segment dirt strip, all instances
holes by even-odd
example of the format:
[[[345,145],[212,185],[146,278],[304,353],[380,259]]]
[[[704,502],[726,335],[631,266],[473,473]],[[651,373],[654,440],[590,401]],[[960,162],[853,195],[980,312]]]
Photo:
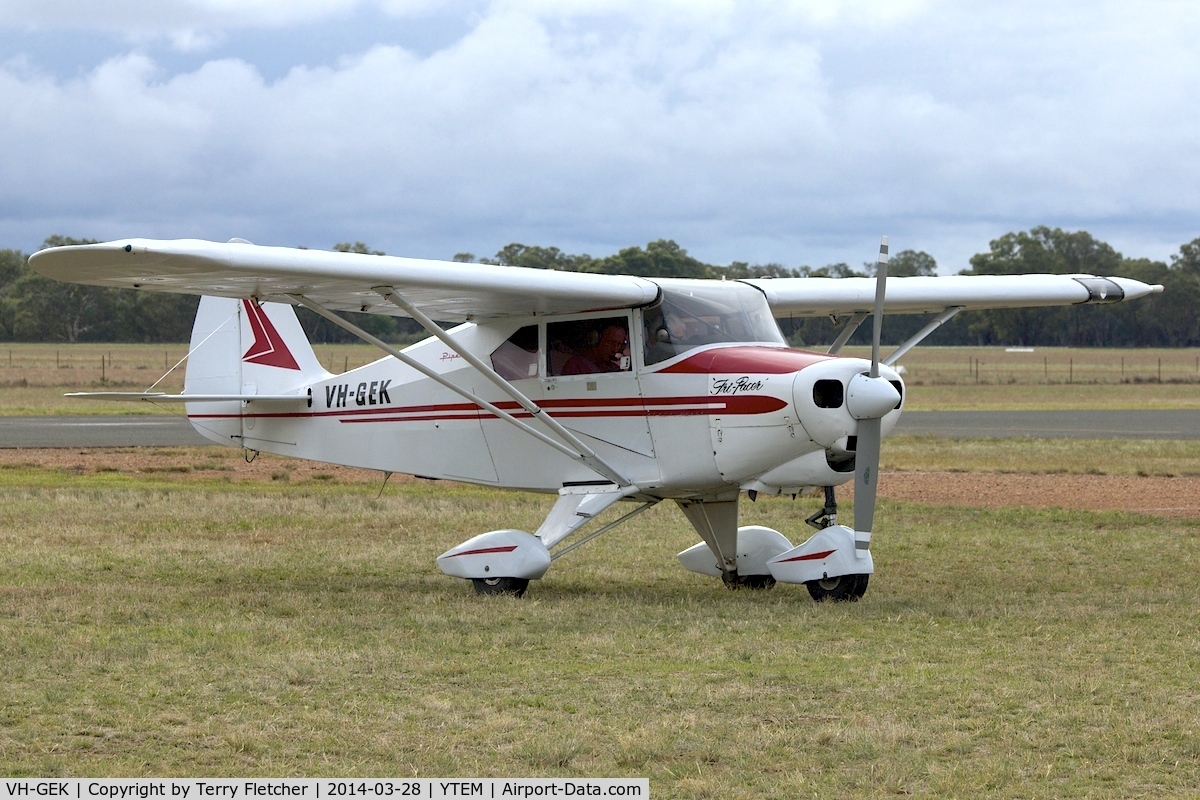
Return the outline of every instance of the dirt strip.
[[[894,472],[882,474],[878,491],[880,496],[896,500],[943,505],[956,505],[991,508],[1014,507],[1062,508],[1084,510],[1123,510],[1157,516],[1200,518],[1200,477],[1123,476],[1119,475],[934,472]]]
[[[246,461],[242,451],[230,448],[195,447],[126,447],[122,448],[30,448],[0,449],[0,467],[37,467],[63,470],[76,474],[112,473],[149,476],[171,480],[223,480],[234,482],[306,481],[311,480],[347,483],[381,483],[383,474],[378,471],[345,467],[260,453],[251,463]],[[399,481],[402,476],[396,475],[390,480]]]
[[[881,498],[933,504],[984,507],[1055,507],[1084,510],[1125,510],[1153,515],[1200,518],[1200,476],[1150,477],[1112,475],[937,472],[884,472],[878,487]],[[235,482],[309,481],[380,484],[383,476],[377,471],[341,467],[263,454],[247,464],[239,451],[211,448],[54,448],[0,450],[0,468],[22,466],[61,469],[77,474],[118,473],[149,476],[180,481],[217,479]],[[853,496],[850,485],[838,488],[839,500]],[[395,475],[392,482],[416,479]]]

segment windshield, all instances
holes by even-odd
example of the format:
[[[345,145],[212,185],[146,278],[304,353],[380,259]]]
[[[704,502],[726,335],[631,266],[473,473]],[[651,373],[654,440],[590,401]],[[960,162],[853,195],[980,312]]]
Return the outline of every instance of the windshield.
[[[785,343],[763,294],[752,287],[735,282],[681,281],[661,281],[662,294],[659,302],[643,310],[645,357],[646,365],[655,364],[705,344],[737,342],[761,342],[781,345]]]

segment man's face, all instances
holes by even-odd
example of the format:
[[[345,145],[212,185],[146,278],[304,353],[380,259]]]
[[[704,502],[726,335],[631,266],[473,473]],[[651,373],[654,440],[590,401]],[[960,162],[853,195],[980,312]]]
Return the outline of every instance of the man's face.
[[[599,351],[601,356],[607,359],[611,359],[624,349],[626,338],[625,332],[618,328],[614,327],[610,327],[604,331],[599,346]]]

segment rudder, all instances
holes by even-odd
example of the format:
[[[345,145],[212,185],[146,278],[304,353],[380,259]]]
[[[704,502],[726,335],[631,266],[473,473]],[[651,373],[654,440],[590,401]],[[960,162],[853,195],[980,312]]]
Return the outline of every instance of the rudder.
[[[193,327],[185,376],[184,394],[251,395],[284,394],[295,392],[312,383],[332,376],[320,365],[291,305],[275,303],[257,303],[253,300],[203,296],[200,302]],[[242,402],[230,402],[187,404],[188,415],[198,431],[210,439],[226,444],[240,442]]]

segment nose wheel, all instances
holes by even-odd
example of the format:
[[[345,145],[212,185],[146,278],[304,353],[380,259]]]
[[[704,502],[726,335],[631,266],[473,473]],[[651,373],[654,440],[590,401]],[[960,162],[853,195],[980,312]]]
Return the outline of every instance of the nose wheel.
[[[489,578],[473,579],[473,585],[477,594],[488,596],[498,595],[503,596],[522,597],[529,584],[529,579],[499,577],[501,578]]]
[[[866,592],[870,575],[865,574],[851,574],[822,580],[808,581],[805,585],[813,599],[818,602],[830,601],[835,602],[854,602],[859,600]]]
[[[723,578],[725,586],[732,590],[746,589],[751,590],[767,590],[773,588],[777,582],[771,574],[740,575],[727,573]]]

